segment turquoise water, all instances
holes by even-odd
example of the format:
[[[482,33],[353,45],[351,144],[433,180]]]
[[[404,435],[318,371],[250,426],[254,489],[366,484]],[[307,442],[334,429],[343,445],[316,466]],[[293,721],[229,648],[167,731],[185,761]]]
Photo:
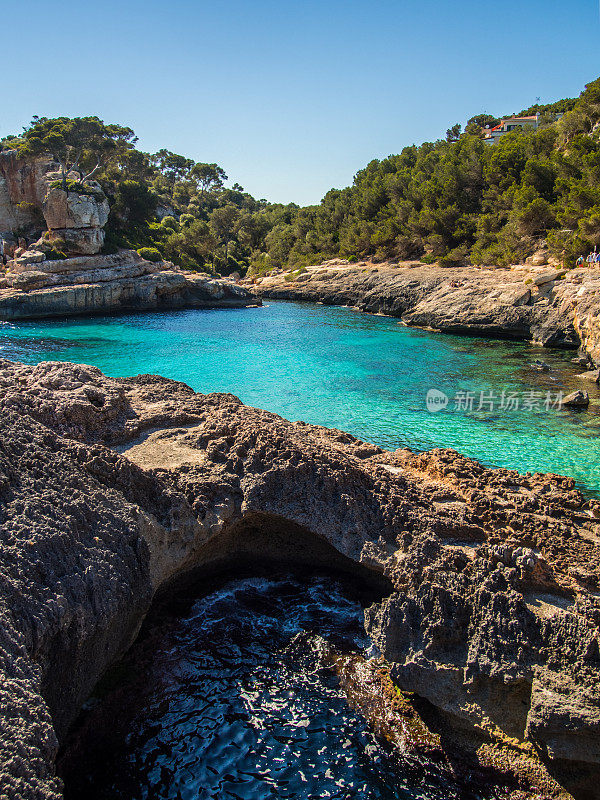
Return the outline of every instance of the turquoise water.
[[[233,392],[248,404],[274,411],[288,418],[340,428],[387,448],[408,447],[417,451],[441,446],[454,448],[487,464],[527,471],[551,471],[573,476],[583,488],[600,493],[600,459],[597,452],[600,427],[600,396],[594,384],[585,384],[593,401],[588,411],[544,410],[546,396],[578,387],[571,352],[546,351],[521,344],[448,336],[405,328],[394,319],[367,315],[343,308],[269,301],[260,309],[196,310],[108,317],[0,324],[0,357],[33,363],[43,360],[62,360],[93,364],[112,377],[155,372],[187,383],[197,390]],[[539,393],[529,401],[533,408],[500,409],[501,392],[516,392],[522,406],[528,391]],[[428,389],[439,389],[449,397],[448,407],[436,413],[428,412],[425,399]],[[458,408],[455,399],[458,392],[472,392],[473,408]],[[550,372],[538,373],[528,365],[539,357],[551,366]],[[480,392],[494,392],[495,398],[486,395],[480,411]]]

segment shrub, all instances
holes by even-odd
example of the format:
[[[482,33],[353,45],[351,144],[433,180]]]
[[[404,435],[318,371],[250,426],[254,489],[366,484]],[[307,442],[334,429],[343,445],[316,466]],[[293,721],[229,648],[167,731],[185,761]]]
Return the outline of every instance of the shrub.
[[[171,215],[166,215],[161,221],[161,226],[165,228],[170,229],[174,231],[179,231],[179,224],[176,218]]]
[[[71,179],[66,180],[67,192],[71,192],[92,197],[99,201],[103,200],[105,196],[102,191],[94,187],[84,184],[79,181]],[[56,180],[51,183],[51,188],[56,188],[63,189],[63,184],[61,180]]]
[[[304,268],[301,268],[285,274],[283,279],[288,282],[294,282],[298,276],[308,271]]]
[[[455,248],[438,259],[440,267],[454,267],[466,265],[468,258],[468,248],[464,245]]]
[[[51,249],[45,250],[45,255],[47,260],[59,260],[66,259],[67,257],[66,253],[53,247]]]
[[[146,260],[154,263],[158,262],[162,260],[162,256],[158,249],[151,247],[140,247],[137,251],[140,256]]]

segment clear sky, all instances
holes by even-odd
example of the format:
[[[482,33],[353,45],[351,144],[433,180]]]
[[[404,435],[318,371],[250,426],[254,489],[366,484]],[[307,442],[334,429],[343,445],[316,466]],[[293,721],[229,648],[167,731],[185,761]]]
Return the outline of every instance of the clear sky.
[[[103,0],[93,3],[82,0],[21,0],[2,16],[0,136],[19,132],[32,116],[93,115],[134,128],[141,148],[152,152],[164,147],[200,161],[217,162],[252,195],[279,202],[316,203],[330,187],[345,187],[368,161],[401,151],[402,146],[442,137],[449,126],[483,111],[496,115],[518,111],[532,104],[577,95],[586,83],[600,76],[600,29],[598,0],[299,0]]]

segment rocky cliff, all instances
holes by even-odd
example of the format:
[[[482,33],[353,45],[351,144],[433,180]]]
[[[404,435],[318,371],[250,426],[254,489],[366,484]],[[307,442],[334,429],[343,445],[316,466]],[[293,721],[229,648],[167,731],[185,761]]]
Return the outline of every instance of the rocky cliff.
[[[65,191],[61,186],[59,165],[48,156],[31,159],[19,159],[14,151],[0,152],[0,235],[6,240],[6,249],[12,254],[16,251],[20,256],[19,241],[24,235],[29,243],[46,233],[45,241],[56,245],[58,249],[69,254],[93,254],[99,252],[104,242],[104,227],[108,219],[109,205],[98,183],[89,182],[78,191]]]
[[[349,265],[345,262],[334,261],[300,272],[294,272],[258,279],[251,287],[261,297],[309,301],[352,306],[371,313],[382,313],[401,318],[406,324],[451,333],[519,339],[538,343],[548,347],[581,348],[600,367],[600,331],[598,325],[600,310],[600,270],[587,268],[565,271],[547,267],[524,266],[507,269],[443,268],[437,266],[374,264]]]
[[[168,262],[152,263],[142,258],[134,251],[123,251],[115,255],[74,257],[60,260],[42,260],[42,255],[29,251],[9,262],[6,274],[0,281],[0,320],[7,320],[108,313],[130,310],[136,311],[181,308],[196,308],[221,306],[242,307],[257,304],[256,299],[245,289],[229,281],[212,278],[207,274],[181,271]]]
[[[130,644],[157,591],[175,591],[185,576],[202,577],[223,563],[238,564],[248,558],[337,567],[373,576],[385,590],[385,599],[368,610],[365,626],[384,654],[400,687],[420,694],[456,724],[478,729],[490,741],[533,747],[551,771],[565,779],[577,800],[594,798],[600,775],[600,568],[600,503],[584,498],[569,478],[490,470],[447,449],[416,455],[406,450],[387,452],[338,431],[287,421],[271,413],[250,408],[231,395],[198,395],[185,385],[154,376],[110,380],[93,367],[46,362],[33,367],[2,361],[0,365],[0,592],[1,796],[9,798],[60,798],[61,787],[53,772],[57,745],[99,676]]]

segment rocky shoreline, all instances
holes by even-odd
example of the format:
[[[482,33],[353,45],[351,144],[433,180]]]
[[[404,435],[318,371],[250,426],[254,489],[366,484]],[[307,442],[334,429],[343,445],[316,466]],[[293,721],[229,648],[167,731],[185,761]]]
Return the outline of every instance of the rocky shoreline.
[[[0,321],[187,308],[244,307],[261,304],[252,294],[232,281],[220,279],[205,273],[184,271],[168,261],[149,261],[134,250],[120,250],[115,253],[101,253],[105,243],[105,229],[110,213],[109,203],[99,184],[92,181],[70,187],[58,164],[49,156],[20,160],[14,150],[0,152],[0,237],[2,256],[0,263]]]
[[[204,273],[186,272],[167,262],[154,263],[146,260],[134,251],[123,251],[114,255],[98,255],[78,256],[62,260],[36,260],[34,256],[22,256],[10,262],[6,274],[0,280],[0,320],[17,320],[112,313],[130,311],[170,310],[182,308],[243,307],[253,306],[261,304],[248,290],[228,280],[219,279]]]
[[[528,746],[576,800],[594,798],[600,771],[600,503],[582,496],[570,478],[487,469],[451,450],[388,452],[339,431],[286,421],[274,414],[247,407],[231,394],[198,395],[185,385],[155,376],[111,380],[94,367],[50,362],[31,366],[0,360],[0,529],[3,545],[0,555],[0,694],[2,704],[0,750],[1,798],[61,798],[55,763],[58,745],[103,672],[130,646],[158,593],[175,592],[184,580],[201,582],[218,568],[254,560],[339,569],[377,581],[386,597],[366,611],[366,628],[384,656],[396,685],[425,699],[456,727],[477,731],[490,742]]]
[[[246,283],[258,297],[305,301],[356,307],[362,311],[399,317],[405,324],[442,332],[528,341],[547,347],[579,349],[590,361],[590,368],[600,366],[600,270],[588,267],[566,271],[547,266],[522,266],[508,269],[444,268],[416,263],[350,264],[338,259],[314,267],[255,279]]]

